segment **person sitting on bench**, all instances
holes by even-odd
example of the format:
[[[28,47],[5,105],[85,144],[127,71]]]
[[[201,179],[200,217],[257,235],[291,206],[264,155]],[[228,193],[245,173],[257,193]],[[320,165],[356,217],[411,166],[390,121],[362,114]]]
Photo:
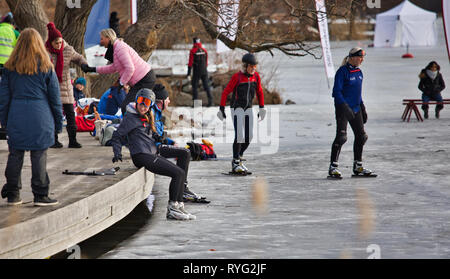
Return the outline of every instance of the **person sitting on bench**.
[[[440,72],[440,67],[436,61],[431,61],[421,72],[419,75],[420,81],[418,87],[422,92],[422,102],[423,100],[422,108],[424,112],[424,118],[428,119],[428,103],[431,99],[437,102],[443,102],[443,99],[441,95],[441,90],[445,89],[445,85],[444,81]],[[435,110],[435,117],[439,119],[439,113],[443,108],[443,104],[437,103]]]

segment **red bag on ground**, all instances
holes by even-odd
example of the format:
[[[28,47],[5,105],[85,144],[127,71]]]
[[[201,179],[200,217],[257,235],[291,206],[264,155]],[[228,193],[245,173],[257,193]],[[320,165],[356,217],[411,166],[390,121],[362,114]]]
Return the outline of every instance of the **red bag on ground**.
[[[77,128],[77,132],[93,132],[95,128],[95,123],[94,125],[95,119],[90,120],[82,116],[76,116],[75,119],[76,124]]]

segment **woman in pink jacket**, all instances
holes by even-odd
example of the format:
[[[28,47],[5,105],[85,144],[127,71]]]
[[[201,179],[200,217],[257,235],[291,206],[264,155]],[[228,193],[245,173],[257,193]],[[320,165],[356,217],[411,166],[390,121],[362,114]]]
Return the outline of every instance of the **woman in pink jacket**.
[[[153,89],[156,79],[155,75],[149,64],[140,57],[137,52],[122,40],[117,38],[113,29],[110,28],[100,31],[100,45],[107,48],[107,52],[105,54],[105,58],[110,62],[107,66],[91,67],[86,65],[82,67],[84,72],[96,72],[100,74],[120,73],[119,84],[128,92],[121,106],[122,114],[125,113],[127,104],[134,101],[137,91],[143,88]]]

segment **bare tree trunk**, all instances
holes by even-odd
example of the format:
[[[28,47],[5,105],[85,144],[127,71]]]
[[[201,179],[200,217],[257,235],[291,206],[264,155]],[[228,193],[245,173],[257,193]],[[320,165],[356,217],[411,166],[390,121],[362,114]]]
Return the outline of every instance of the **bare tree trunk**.
[[[47,36],[47,32],[46,25],[48,21],[48,18],[43,8],[40,0],[29,0],[25,1],[21,0],[6,0],[9,7],[14,16],[15,21],[19,28],[23,29],[28,27],[32,27],[36,29],[41,35],[45,42]]]
[[[65,41],[67,41],[70,45],[74,47],[77,52],[84,55],[84,35],[86,31],[87,20],[92,9],[97,0],[83,0],[81,3],[81,8],[68,8],[66,1],[57,1],[54,20],[55,25],[61,32]]]
[[[85,35],[88,18],[91,11],[97,0],[83,0],[80,8],[69,8],[66,1],[57,1],[54,20],[55,25],[61,32],[65,41],[73,47],[79,53],[85,56],[84,47],[84,35]],[[86,75],[79,67],[72,64],[70,65],[76,69],[78,77],[86,77]],[[87,96],[92,96],[90,84],[90,80],[88,77],[85,92]]]
[[[125,30],[123,37],[124,41],[131,47],[147,62],[153,51],[157,47],[160,36],[158,35],[163,31],[165,26],[175,20],[179,19],[183,16],[182,7],[177,4],[176,3],[162,9],[158,4],[156,0],[138,0],[138,21]],[[106,91],[118,78],[117,74],[112,75],[106,75],[102,77],[93,78],[93,81],[91,87],[92,96],[100,97],[102,93]]]

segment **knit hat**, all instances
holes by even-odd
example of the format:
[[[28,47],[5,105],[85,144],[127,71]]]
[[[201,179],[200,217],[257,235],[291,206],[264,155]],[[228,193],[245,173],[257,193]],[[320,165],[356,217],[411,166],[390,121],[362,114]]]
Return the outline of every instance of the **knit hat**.
[[[199,38],[198,37],[194,37],[193,40],[194,45],[196,43],[200,43],[201,42]]]
[[[53,41],[57,38],[61,37],[62,39],[62,35],[61,33],[55,26],[53,22],[51,22],[47,24],[48,32],[48,41],[52,42]]]
[[[83,84],[81,85],[86,86],[86,82],[85,78],[81,77],[80,77],[76,79],[75,84],[75,85],[78,84]]]
[[[164,86],[160,84],[155,84],[155,85],[153,89],[153,93],[154,91],[157,100],[165,100],[169,95]]]

